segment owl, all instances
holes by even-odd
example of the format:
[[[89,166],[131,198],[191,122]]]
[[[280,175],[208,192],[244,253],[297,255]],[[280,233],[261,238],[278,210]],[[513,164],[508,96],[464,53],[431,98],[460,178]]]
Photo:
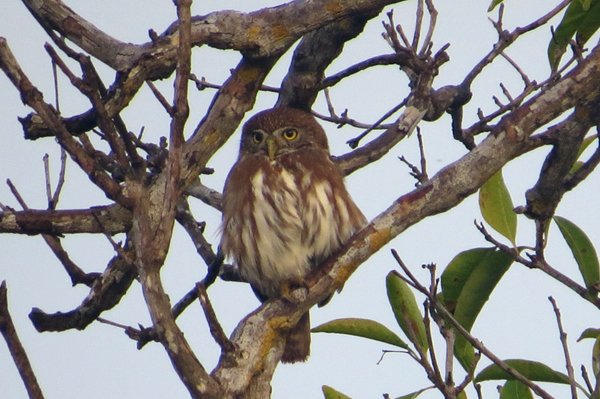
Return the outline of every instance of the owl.
[[[274,108],[257,113],[243,127],[239,156],[226,180],[223,193],[223,210],[221,250],[233,263],[242,279],[250,284],[260,301],[281,297],[286,282],[302,279],[314,268],[342,247],[352,235],[366,224],[366,219],[351,198],[343,182],[344,174],[331,157],[325,132],[313,116],[301,110],[290,108]],[[307,360],[310,348],[310,322],[308,311],[286,335],[286,344],[281,362],[290,363]]]

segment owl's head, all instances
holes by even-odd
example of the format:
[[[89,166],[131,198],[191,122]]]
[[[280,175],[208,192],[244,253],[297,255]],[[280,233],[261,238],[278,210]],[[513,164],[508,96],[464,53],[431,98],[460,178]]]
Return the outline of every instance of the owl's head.
[[[282,155],[305,149],[322,149],[329,152],[327,138],[323,129],[313,116],[298,109],[281,107],[265,110],[253,116],[243,127],[240,153],[262,154],[272,160]]]

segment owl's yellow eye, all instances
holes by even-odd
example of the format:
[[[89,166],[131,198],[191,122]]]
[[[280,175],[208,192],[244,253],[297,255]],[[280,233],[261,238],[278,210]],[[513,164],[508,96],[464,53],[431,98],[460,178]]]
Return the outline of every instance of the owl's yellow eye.
[[[258,143],[262,142],[264,137],[263,133],[259,131],[256,131],[252,133],[252,137],[254,142],[258,144]]]
[[[286,129],[283,133],[283,137],[288,140],[290,141],[296,139],[298,135],[298,131],[296,129],[290,128],[291,129]]]

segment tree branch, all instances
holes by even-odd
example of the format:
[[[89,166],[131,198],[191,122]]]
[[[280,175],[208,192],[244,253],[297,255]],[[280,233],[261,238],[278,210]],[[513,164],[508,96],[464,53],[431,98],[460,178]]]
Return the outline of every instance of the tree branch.
[[[100,206],[79,210],[36,210],[16,211],[10,208],[0,213],[0,233],[5,233],[34,235],[41,234],[56,235],[90,233],[95,234],[107,232],[112,235],[128,231],[131,227],[132,213],[119,205]]]
[[[106,269],[95,281],[88,295],[77,308],[65,313],[59,312],[52,314],[48,314],[38,308],[31,309],[29,316],[36,330],[40,332],[51,331],[63,331],[74,328],[80,330],[84,329],[98,317],[104,311],[111,309],[119,303],[137,276],[137,271],[130,260],[117,256],[110,261]],[[127,252],[130,257],[132,252]]]
[[[44,397],[25,351],[19,339],[8,309],[7,291],[6,282],[2,281],[0,285],[0,332],[3,336],[7,344],[9,350],[24,383],[30,399],[43,399]]]
[[[14,85],[18,89],[25,104],[33,108],[44,122],[50,127],[60,144],[71,156],[80,167],[97,186],[102,189],[107,197],[126,207],[131,206],[131,201],[122,193],[120,185],[105,172],[101,170],[95,161],[71,135],[62,123],[55,110],[49,105],[43,101],[43,95],[29,80],[20,67],[9,48],[5,39],[0,37],[0,67],[6,74]]]

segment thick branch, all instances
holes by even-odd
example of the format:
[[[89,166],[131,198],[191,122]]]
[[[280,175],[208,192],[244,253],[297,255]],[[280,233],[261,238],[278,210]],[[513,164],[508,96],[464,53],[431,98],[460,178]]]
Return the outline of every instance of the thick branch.
[[[132,213],[119,205],[102,206],[79,210],[32,210],[20,211],[8,210],[0,213],[0,233],[5,233],[35,235],[40,234],[57,235],[87,233],[107,233],[112,235],[128,231],[131,227]]]
[[[184,182],[183,187],[187,188],[198,176],[208,161],[221,146],[225,143],[238,127],[246,112],[252,109],[258,92],[266,76],[279,57],[258,60],[243,58],[216,95],[206,116],[200,123],[191,137],[184,145],[183,153],[182,178]]]
[[[567,189],[564,184],[565,180],[577,158],[582,141],[591,127],[597,125],[600,119],[598,111],[598,97],[592,101],[576,108],[572,115],[553,129],[550,134],[553,146],[544,163],[539,178],[534,187],[526,192],[527,203],[525,214],[531,218],[541,220],[547,220],[553,216],[557,206]]]
[[[33,323],[35,328],[40,332],[49,331],[63,331],[69,329],[76,329],[81,330],[87,327],[91,323],[104,311],[111,309],[117,305],[125,294],[137,276],[137,272],[131,261],[122,258],[117,256],[110,261],[107,268],[95,281],[88,295],[77,308],[65,313],[59,312],[52,314],[48,314],[37,308],[32,309],[29,316]]]
[[[338,2],[333,5],[326,0],[316,1],[295,1],[282,6],[267,8],[249,13],[244,13],[230,10],[214,12],[205,16],[200,16],[192,18],[191,39],[193,46],[205,44],[222,49],[235,49],[253,57],[264,57],[280,53],[286,49],[301,36],[319,27],[350,15],[365,13],[403,0],[357,0],[349,2]],[[178,35],[176,22],[153,42],[137,45],[118,41],[98,29],[59,0],[22,0],[44,29],[56,32],[70,40],[89,54],[105,63],[117,71],[126,71],[133,67],[144,53],[157,44],[169,44],[162,53],[167,57],[173,57]]]
[[[278,57],[302,36],[320,27],[352,15],[369,14],[385,6],[403,0],[358,0],[333,4],[327,0],[309,1],[294,1],[285,5],[246,13],[234,11],[220,11],[201,17],[192,17],[191,40],[193,45],[207,44],[218,48],[240,50],[249,58]],[[23,0],[34,16],[46,30],[55,31],[71,40],[92,56],[123,73],[112,86],[105,106],[109,116],[113,117],[126,107],[145,81],[164,78],[171,75],[176,67],[178,34],[175,24],[153,42],[137,45],[121,42],[101,32],[58,0]],[[72,134],[79,134],[93,128],[96,124],[97,114],[93,109],[85,113],[62,120]],[[53,135],[47,123],[30,115],[22,120],[26,138],[33,139]]]
[[[309,113],[318,93],[322,88],[321,83],[324,77],[324,71],[341,53],[346,42],[354,38],[362,32],[366,23],[372,18],[380,13],[381,7],[336,22],[322,27],[305,35],[294,52],[294,56],[288,73],[283,82],[279,97],[276,106],[287,106],[302,109]]]

